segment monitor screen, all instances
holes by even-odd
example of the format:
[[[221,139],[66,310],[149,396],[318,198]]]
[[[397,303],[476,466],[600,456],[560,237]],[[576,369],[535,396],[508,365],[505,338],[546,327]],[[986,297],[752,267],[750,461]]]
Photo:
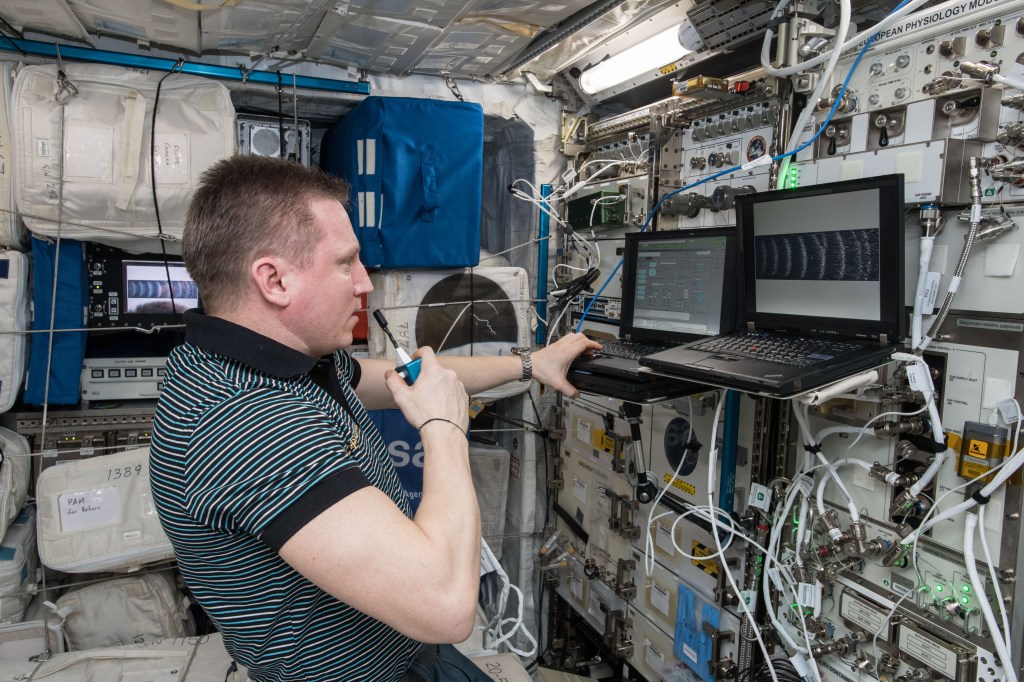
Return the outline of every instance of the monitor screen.
[[[869,208],[880,206],[879,190],[875,188],[830,195],[810,196],[795,196],[788,200],[755,204],[752,211],[755,252],[755,287],[758,312],[820,316],[840,316],[876,321],[881,319],[879,292],[880,287],[879,214]]]
[[[187,272],[183,263],[171,261],[124,260],[122,264],[124,300],[124,311],[125,316],[140,315],[167,315],[171,317],[199,305],[198,288]]]
[[[645,337],[667,341],[686,341],[687,337],[716,335],[722,332],[727,318],[723,311],[732,307],[731,284],[735,246],[735,231],[731,229],[695,229],[652,232],[627,235],[626,262],[623,275],[624,321],[633,338]]]
[[[801,327],[810,331],[839,328],[840,332],[858,328],[874,330],[870,334],[903,332],[903,185],[902,176],[891,175],[748,195],[738,199],[738,218],[744,241],[745,308],[748,319],[762,322],[799,321]]]

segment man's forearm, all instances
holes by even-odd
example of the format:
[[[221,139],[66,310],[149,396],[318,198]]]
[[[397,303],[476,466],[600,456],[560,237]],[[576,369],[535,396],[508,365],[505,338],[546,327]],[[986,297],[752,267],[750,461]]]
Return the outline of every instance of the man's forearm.
[[[522,361],[519,356],[511,355],[504,356],[438,356],[439,361],[444,367],[454,370],[464,385],[468,394],[472,396],[522,377]]]

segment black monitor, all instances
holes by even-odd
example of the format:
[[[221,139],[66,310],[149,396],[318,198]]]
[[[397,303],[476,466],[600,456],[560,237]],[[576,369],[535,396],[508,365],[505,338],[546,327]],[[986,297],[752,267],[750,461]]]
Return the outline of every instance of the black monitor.
[[[737,198],[737,224],[742,235],[745,322],[754,322],[758,328],[789,330],[899,340],[905,335],[906,317],[904,307],[904,176],[895,174],[746,195]]]
[[[622,278],[623,295],[620,334],[625,338],[672,343],[682,343],[703,336],[712,336],[728,330],[733,321],[736,239],[735,228],[700,228],[679,230],[627,233]]]
[[[180,258],[152,254],[134,255],[106,246],[91,243],[88,248],[89,327],[95,328],[137,327],[148,328],[155,326],[181,323],[183,311],[200,306],[198,289]]]

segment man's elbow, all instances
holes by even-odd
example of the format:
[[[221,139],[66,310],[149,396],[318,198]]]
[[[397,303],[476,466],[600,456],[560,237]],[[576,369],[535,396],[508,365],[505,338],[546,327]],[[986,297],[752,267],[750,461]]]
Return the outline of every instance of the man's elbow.
[[[430,631],[426,639],[420,640],[438,644],[461,643],[472,635],[476,620],[477,606],[477,592],[471,595],[463,594],[462,595],[450,594],[427,615],[428,621],[424,624]]]

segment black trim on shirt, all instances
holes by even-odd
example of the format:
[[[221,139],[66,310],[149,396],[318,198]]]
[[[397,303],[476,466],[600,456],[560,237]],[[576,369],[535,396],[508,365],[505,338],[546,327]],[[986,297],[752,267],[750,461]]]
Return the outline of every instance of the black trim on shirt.
[[[279,514],[266,526],[259,538],[276,552],[299,530],[338,501],[358,490],[371,485],[361,470],[356,467],[348,467],[320,481]]]
[[[230,358],[271,376],[287,379],[309,373],[322,360],[331,360],[331,355],[315,358],[250,329],[222,318],[207,315],[198,308],[184,312],[186,328],[186,341],[206,350]],[[357,386],[361,377],[361,366],[353,359],[350,383],[353,389]]]
[[[209,316],[194,309],[185,312],[184,317],[186,325],[186,341],[206,350],[228,357],[264,373],[280,378],[292,378],[309,372],[317,362],[317,358],[312,357],[248,328],[218,317]]]

